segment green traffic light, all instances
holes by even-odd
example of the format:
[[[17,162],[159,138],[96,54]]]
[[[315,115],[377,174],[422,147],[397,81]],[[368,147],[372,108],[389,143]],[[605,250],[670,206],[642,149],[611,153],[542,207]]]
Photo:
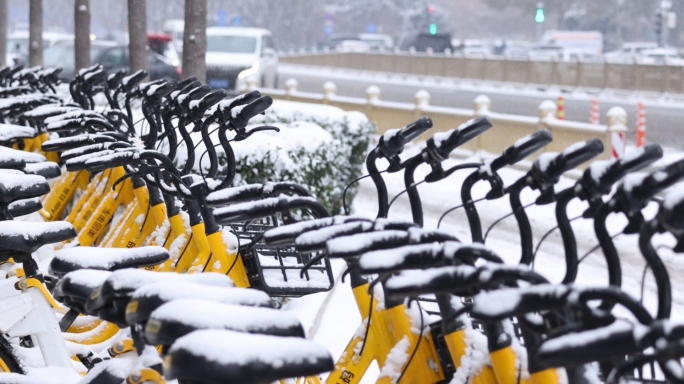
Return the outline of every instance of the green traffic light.
[[[429,32],[431,35],[435,35],[437,32],[437,25],[433,23],[434,24],[430,24],[429,28]]]
[[[543,23],[545,19],[544,10],[540,8],[538,8],[535,15],[535,22],[539,23]]]

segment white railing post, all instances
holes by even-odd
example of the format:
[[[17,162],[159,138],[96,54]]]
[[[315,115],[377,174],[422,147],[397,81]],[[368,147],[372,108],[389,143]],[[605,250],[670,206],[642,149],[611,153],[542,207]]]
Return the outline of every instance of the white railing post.
[[[546,100],[539,104],[538,110],[540,122],[548,118],[555,118],[555,116],[557,109],[556,103],[550,100]]]
[[[331,81],[328,81],[324,83],[323,88],[323,100],[325,104],[329,103],[331,99],[335,96],[337,89],[336,85]]]
[[[290,99],[293,95],[297,92],[298,82],[297,80],[293,78],[288,78],[290,79],[287,79],[284,85],[285,86],[285,90],[286,98]]]
[[[478,95],[474,100],[474,116],[483,116],[488,115],[491,109],[491,101],[489,97],[485,95]]]
[[[418,90],[414,96],[415,106],[415,118],[421,117],[424,113],[424,111],[429,105],[431,97],[428,91],[424,90]]]

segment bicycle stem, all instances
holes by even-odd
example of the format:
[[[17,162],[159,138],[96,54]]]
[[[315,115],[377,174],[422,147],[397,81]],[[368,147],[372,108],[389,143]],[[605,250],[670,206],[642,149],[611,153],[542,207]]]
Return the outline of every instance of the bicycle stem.
[[[368,155],[366,159],[366,168],[376,188],[378,199],[378,209],[377,218],[387,218],[389,206],[388,194],[387,187],[377,167],[376,162],[381,154],[379,148],[374,148]]]

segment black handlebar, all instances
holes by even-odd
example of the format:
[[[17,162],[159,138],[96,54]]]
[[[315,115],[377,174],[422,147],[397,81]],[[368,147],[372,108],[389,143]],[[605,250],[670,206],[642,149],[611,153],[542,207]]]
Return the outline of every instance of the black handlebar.
[[[505,165],[513,165],[549,144],[553,139],[551,134],[547,129],[543,129],[532,134],[526,136],[518,140],[511,146],[504,150],[500,158],[494,160],[492,164],[492,168],[494,171],[499,169]],[[500,162],[504,164],[499,165]]]
[[[456,148],[492,128],[492,124],[488,117],[483,116],[468,121],[457,128],[446,132],[437,133],[427,141],[427,148],[433,150],[430,152],[437,154],[439,158],[444,159],[448,158],[450,153]]]
[[[262,113],[272,105],[273,99],[269,96],[263,96],[246,105],[235,107],[231,110],[232,126],[237,129],[244,128],[252,118]]]
[[[389,158],[399,155],[403,150],[405,145],[433,127],[433,122],[429,117],[425,116],[400,129],[396,129],[385,132],[381,137],[378,146],[384,157]]]

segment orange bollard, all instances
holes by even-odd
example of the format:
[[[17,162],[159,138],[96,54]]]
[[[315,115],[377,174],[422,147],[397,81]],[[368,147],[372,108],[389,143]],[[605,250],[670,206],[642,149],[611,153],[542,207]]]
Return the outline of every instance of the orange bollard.
[[[646,113],[645,106],[642,101],[637,103],[636,126],[636,131],[635,144],[637,148],[644,147],[646,144]]]
[[[565,118],[565,112],[564,99],[562,95],[558,96],[557,103],[557,107],[556,118],[560,120],[564,120]]]

